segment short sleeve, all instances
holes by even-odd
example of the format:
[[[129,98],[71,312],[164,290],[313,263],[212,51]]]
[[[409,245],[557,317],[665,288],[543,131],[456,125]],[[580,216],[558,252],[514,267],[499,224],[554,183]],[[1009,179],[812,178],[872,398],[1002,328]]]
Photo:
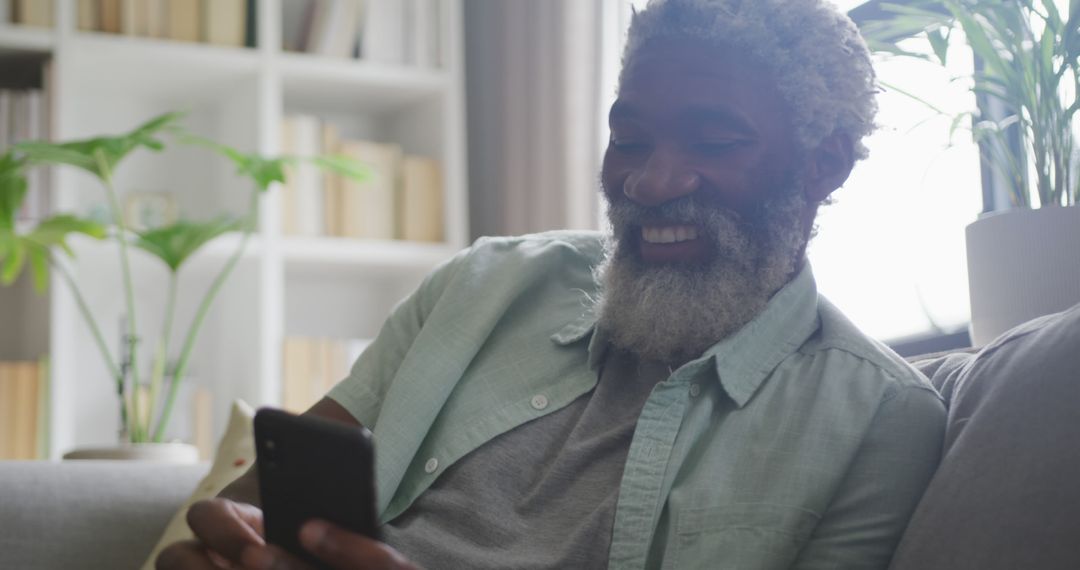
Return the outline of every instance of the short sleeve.
[[[414,341],[423,326],[427,317],[470,254],[472,248],[463,251],[444,263],[427,276],[413,293],[396,305],[374,340],[359,357],[352,367],[349,375],[330,390],[327,396],[341,405],[363,425],[373,428],[377,422],[383,399],[406,355],[413,347]]]

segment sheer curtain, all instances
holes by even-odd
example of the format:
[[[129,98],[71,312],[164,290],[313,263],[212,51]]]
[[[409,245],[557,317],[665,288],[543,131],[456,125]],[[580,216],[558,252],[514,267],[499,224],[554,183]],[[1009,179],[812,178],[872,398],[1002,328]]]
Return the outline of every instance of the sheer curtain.
[[[465,0],[471,235],[509,235],[564,228],[588,229],[597,227],[600,132],[597,128],[601,85],[601,2],[589,0]]]

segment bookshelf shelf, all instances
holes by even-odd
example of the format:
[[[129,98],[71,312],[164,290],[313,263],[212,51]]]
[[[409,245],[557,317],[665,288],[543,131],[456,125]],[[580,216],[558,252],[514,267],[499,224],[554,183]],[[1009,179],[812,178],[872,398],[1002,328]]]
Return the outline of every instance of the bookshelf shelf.
[[[444,94],[450,83],[450,77],[446,72],[380,64],[354,60],[339,59],[304,54],[284,53],[280,56],[279,67],[286,98],[303,106],[339,111],[384,113],[407,108],[416,103]]]
[[[0,54],[14,52],[36,52],[47,53],[54,49],[56,41],[56,34],[52,29],[17,25],[0,24]]]
[[[284,119],[302,113],[338,130],[343,139],[399,146],[406,154],[438,161],[442,175],[442,232],[445,244],[285,235],[285,189],[273,186],[260,206],[259,229],[208,316],[193,357],[194,384],[213,392],[213,434],[222,433],[232,400],[240,398],[255,406],[281,404],[283,396],[283,348],[292,335],[323,339],[368,339],[375,335],[393,305],[412,291],[427,272],[467,244],[467,202],[462,0],[433,0],[434,33],[441,50],[437,69],[284,51],[281,40],[284,17],[302,3],[297,0],[255,0],[255,18],[246,19],[245,37],[258,38],[257,47],[233,47],[80,30],[77,0],[51,0],[56,28],[38,29],[0,23],[0,55],[26,53],[33,62],[51,60],[45,79],[52,138],[68,140],[125,131],[164,111],[187,111],[186,128],[247,152],[282,153]],[[50,360],[49,457],[56,458],[75,447],[116,443],[117,407],[110,380],[74,299],[55,273],[44,309],[22,319],[16,326],[41,326]],[[223,212],[242,214],[250,187],[236,176],[232,165],[202,149],[176,148],[162,154],[139,151],[115,172],[122,202],[139,194],[167,194],[182,217],[204,219]],[[120,316],[127,310],[120,289],[116,245],[75,238],[76,259],[66,262],[101,321],[104,337],[114,348],[120,345]],[[154,338],[161,323],[168,274],[157,260],[137,252],[133,261],[140,335]],[[100,213],[102,194],[99,185],[85,173],[59,167],[52,177],[52,210],[83,215]],[[212,242],[182,270],[183,291],[192,298],[207,287],[237,245],[240,235],[226,235]],[[176,327],[187,327],[197,307],[190,297],[179,305]],[[0,296],[0,314],[9,314],[7,303],[28,305],[18,294]],[[363,0],[363,6],[396,7],[399,0]],[[8,71],[8,59],[0,56],[0,75]],[[198,4],[219,9],[217,1]]]
[[[88,32],[78,32],[70,41],[72,76],[80,91],[99,91],[111,94],[130,93],[188,105],[204,100],[219,98],[228,92],[221,88],[242,81],[254,81],[260,71],[260,56],[255,50]]]
[[[424,272],[452,256],[459,249],[445,244],[374,240],[356,240],[344,238],[314,238],[290,237],[282,240],[282,252],[288,271],[339,271],[358,272],[376,270]]]

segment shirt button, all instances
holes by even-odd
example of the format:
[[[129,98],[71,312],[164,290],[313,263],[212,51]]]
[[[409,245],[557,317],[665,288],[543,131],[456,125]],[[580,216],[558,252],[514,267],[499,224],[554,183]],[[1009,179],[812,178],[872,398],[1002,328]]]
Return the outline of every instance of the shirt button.
[[[439,463],[436,458],[430,458],[426,463],[424,468],[426,473],[430,474],[436,471],[438,467]]]
[[[548,406],[549,402],[546,396],[542,395],[536,395],[532,397],[531,402],[532,407],[537,410],[543,410]]]
[[[699,396],[701,392],[700,384],[695,383],[690,385],[689,393],[692,398],[695,398]]]

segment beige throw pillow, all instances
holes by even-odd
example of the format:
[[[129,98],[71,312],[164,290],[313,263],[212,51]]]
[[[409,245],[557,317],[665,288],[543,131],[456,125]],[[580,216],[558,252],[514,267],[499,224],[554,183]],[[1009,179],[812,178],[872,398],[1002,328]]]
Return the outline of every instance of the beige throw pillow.
[[[241,400],[236,400],[233,404],[226,432],[219,444],[210,471],[201,481],[193,493],[173,517],[142,568],[146,570],[153,570],[156,557],[164,547],[174,542],[194,538],[186,522],[186,514],[189,507],[195,502],[215,496],[226,486],[245,472],[254,463],[255,457],[254,439],[252,423],[254,412],[250,406]]]

